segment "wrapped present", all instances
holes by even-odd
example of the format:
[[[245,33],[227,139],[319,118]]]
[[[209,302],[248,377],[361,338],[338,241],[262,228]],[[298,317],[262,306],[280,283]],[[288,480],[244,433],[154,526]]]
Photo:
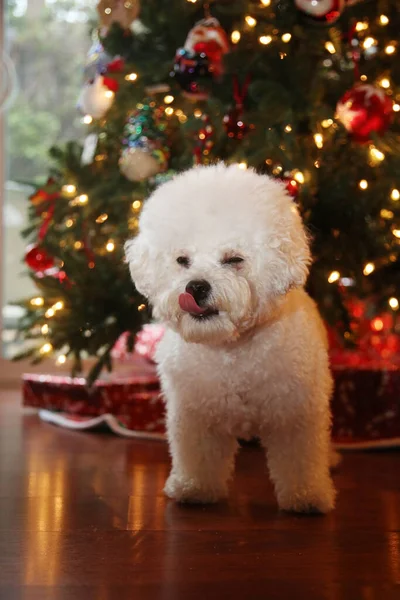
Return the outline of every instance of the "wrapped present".
[[[71,417],[70,421],[81,422],[105,415],[110,416],[106,420],[109,426],[111,421],[121,429],[125,429],[127,434],[150,437],[158,437],[163,436],[165,431],[164,420],[164,402],[161,395],[159,381],[154,367],[139,357],[132,362],[130,373],[115,373],[111,376],[98,379],[92,388],[88,387],[84,378],[78,377],[73,378],[62,376],[24,374],[23,379],[23,405],[61,414],[64,417]]]
[[[342,448],[356,449],[379,448],[400,446],[400,367],[386,358],[374,358],[368,353],[363,353],[359,351],[339,351],[332,353],[331,361],[335,385],[332,401],[333,424],[332,429],[333,439],[337,447]]]

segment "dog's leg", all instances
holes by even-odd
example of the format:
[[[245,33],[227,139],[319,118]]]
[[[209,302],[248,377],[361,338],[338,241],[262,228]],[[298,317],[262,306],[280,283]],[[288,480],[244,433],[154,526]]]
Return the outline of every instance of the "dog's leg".
[[[174,417],[168,419],[168,436],[172,461],[172,470],[164,489],[166,495],[180,502],[197,503],[213,503],[227,496],[227,485],[234,466],[234,457],[237,447],[237,442],[233,437],[222,434],[213,433],[206,429],[202,430],[199,426],[199,420],[195,417],[183,419],[181,414]]]
[[[331,449],[329,431],[329,425],[326,417],[313,415],[313,417],[296,419],[296,421],[278,425],[274,424],[273,428],[264,436],[262,441],[267,450],[267,457],[271,478],[274,484],[279,507],[283,510],[298,512],[319,513],[326,513],[334,508],[335,492],[330,475],[330,455]]]

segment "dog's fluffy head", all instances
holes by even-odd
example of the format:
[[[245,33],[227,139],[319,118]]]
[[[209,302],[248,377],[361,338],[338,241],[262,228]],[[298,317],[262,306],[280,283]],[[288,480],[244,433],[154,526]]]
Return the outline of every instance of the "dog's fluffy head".
[[[281,298],[293,287],[300,287],[305,284],[310,260],[309,244],[299,214],[281,183],[250,170],[242,170],[235,166],[220,165],[193,168],[159,187],[147,201],[141,216],[139,234],[126,244],[126,255],[136,288],[148,298],[153,307],[155,317],[169,325],[187,341],[206,343],[223,343],[237,339],[241,334],[268,318]],[[207,281],[212,288],[205,302],[208,311],[204,317],[180,309],[179,300],[189,281]]]

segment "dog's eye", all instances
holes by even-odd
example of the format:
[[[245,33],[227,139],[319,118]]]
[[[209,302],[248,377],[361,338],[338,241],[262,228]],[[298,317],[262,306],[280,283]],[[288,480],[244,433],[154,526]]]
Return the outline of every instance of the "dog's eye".
[[[238,264],[244,262],[244,260],[242,257],[238,256],[233,256],[231,257],[225,258],[222,260],[222,264],[226,265],[233,265]]]
[[[185,256],[179,256],[176,260],[177,263],[185,267],[189,267],[190,263],[189,258]]]

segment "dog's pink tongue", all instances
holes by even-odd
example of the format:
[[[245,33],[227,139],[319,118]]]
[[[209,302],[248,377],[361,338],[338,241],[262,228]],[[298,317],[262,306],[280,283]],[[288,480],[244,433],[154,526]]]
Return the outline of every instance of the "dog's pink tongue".
[[[199,306],[193,296],[186,292],[179,295],[179,305],[182,310],[194,314],[203,314],[205,311],[205,309]]]

